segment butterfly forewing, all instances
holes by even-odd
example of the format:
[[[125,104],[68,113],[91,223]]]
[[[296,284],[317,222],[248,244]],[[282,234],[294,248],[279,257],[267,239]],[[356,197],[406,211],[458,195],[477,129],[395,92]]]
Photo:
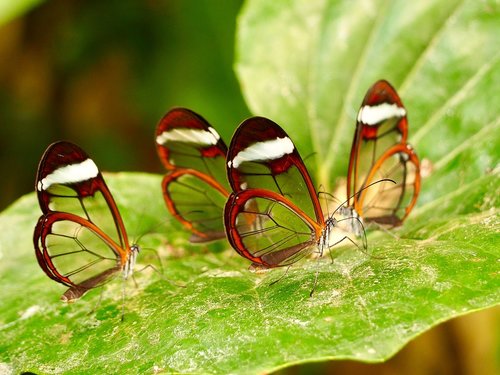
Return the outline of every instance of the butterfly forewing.
[[[222,214],[224,202],[229,194],[225,168],[227,148],[217,132],[202,117],[187,109],[181,108],[175,108],[167,113],[158,124],[156,131],[156,144],[159,157],[165,167],[170,173],[165,176],[162,184],[165,202],[171,214],[193,232],[192,241],[196,242],[207,241],[224,237]]]
[[[315,188],[307,170],[300,156],[293,143],[284,130],[268,118],[255,117],[246,120],[242,123],[233,136],[228,154],[228,176],[231,187],[234,192],[252,188],[260,188],[275,192],[291,201],[295,206],[300,207],[305,214],[322,222],[323,220],[321,209],[316,195]]]
[[[41,160],[36,180],[36,189],[43,214],[40,218],[34,232],[34,242],[36,255],[40,265],[47,275],[55,280],[71,287],[66,296],[77,298],[87,290],[105,282],[123,268],[129,257],[130,249],[126,232],[117,207],[97,167],[84,151],[77,146],[68,142],[58,142],[49,146]]]
[[[419,163],[415,153],[407,143],[408,125],[405,108],[395,89],[386,81],[380,80],[369,89],[358,112],[356,128],[349,163],[347,185],[348,205],[355,208],[357,212],[363,219],[393,226],[400,225],[414,205],[418,194],[420,184]],[[367,188],[370,184],[384,179],[392,179],[397,184],[385,182],[379,183]]]
[[[397,144],[406,142],[407,134],[407,124],[406,111],[397,93],[387,81],[382,80],[375,83],[368,91],[358,113],[355,134],[351,151],[348,174],[348,197],[359,191],[362,187],[366,186],[366,178],[370,170],[383,153],[391,147]]]
[[[219,180],[218,177],[223,175],[224,169],[220,165],[224,166],[227,148],[217,132],[209,124],[205,119],[192,111],[184,108],[174,108],[167,113],[160,121],[156,130],[156,140],[157,150],[161,160],[165,167],[170,170],[184,168],[197,170],[216,179],[219,183],[224,184],[225,179]]]
[[[72,213],[92,222],[106,233],[116,242],[123,247],[128,243],[123,223],[115,203],[96,165],[81,148],[68,142],[58,142],[50,145],[41,160],[36,179],[36,188],[40,207],[43,213],[54,211]]]

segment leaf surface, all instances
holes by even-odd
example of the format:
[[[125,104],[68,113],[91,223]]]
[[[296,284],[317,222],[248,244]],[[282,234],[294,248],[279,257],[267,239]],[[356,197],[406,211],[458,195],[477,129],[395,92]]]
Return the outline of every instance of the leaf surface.
[[[498,47],[500,10],[497,2],[457,1],[301,1],[275,2],[248,0],[239,18],[237,69],[247,101],[255,114],[268,116],[283,126],[296,142],[303,156],[314,153],[309,162],[321,186],[340,189],[347,165],[356,112],[366,90],[376,79],[386,78],[395,85],[409,111],[410,141],[428,165],[419,202],[402,228],[393,231],[399,240],[381,231],[369,233],[370,256],[345,246],[332,249],[333,261],[327,256],[318,261],[306,260],[295,266],[276,285],[268,285],[283,276],[283,269],[258,274],[247,272],[248,263],[228,249],[225,241],[199,247],[187,244],[188,234],[168,215],[160,192],[161,176],[132,173],[105,176],[124,218],[130,237],[141,240],[140,265],[156,264],[156,257],[145,249],[154,248],[164,264],[163,277],[149,269],[137,274],[138,288],[130,280],[126,285],[126,298],[123,304],[121,279],[105,285],[101,303],[98,289],[70,306],[57,301],[64,288],[47,278],[36,264],[31,236],[39,211],[34,194],[23,197],[0,215],[0,278],[0,365],[11,370],[50,373],[148,372],[213,373],[263,373],[298,363],[345,358],[371,362],[385,361],[415,336],[446,320],[500,303],[499,257],[500,155],[499,129],[500,76]],[[315,296],[308,298],[316,271],[319,275]],[[187,285],[183,288],[172,286],[167,280]],[[123,306],[126,320],[120,322]]]

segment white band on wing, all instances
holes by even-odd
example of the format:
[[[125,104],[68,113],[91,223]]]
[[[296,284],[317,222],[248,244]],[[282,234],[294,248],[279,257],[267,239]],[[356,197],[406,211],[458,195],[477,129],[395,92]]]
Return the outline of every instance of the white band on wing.
[[[39,182],[37,188],[39,191],[48,189],[52,184],[68,184],[82,182],[94,178],[98,175],[99,171],[95,163],[91,159],[87,159],[80,163],[67,165],[55,170],[40,181]]]
[[[204,145],[215,145],[220,138],[219,134],[211,126],[207,129],[209,130],[197,129],[175,128],[164,132],[160,134],[156,138],[156,142],[161,145],[163,145],[169,141],[175,141],[179,142],[192,143]]]
[[[290,138],[286,137],[255,143],[240,152],[233,158],[233,160],[228,162],[228,166],[231,167],[238,168],[241,163],[245,162],[260,161],[273,160],[278,159],[294,151],[294,145]]]
[[[400,107],[396,104],[383,103],[375,106],[370,106],[366,105],[361,108],[358,114],[357,120],[362,123],[368,125],[373,125],[385,120],[392,118],[401,118],[405,116],[406,112],[405,108]]]

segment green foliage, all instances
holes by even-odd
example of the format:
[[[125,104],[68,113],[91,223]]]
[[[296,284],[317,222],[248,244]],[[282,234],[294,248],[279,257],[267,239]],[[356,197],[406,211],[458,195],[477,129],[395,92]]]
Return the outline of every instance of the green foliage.
[[[410,3],[403,1],[324,0],[302,1],[289,0],[286,4],[257,0],[248,2],[239,20],[236,68],[243,86],[245,97],[253,113],[272,118],[292,134],[303,156],[315,152],[318,180],[324,187],[332,186],[335,177],[344,176],[353,135],[356,114],[366,91],[377,79],[385,78],[395,86],[407,107],[410,125],[409,141],[414,145],[420,157],[429,159],[440,168],[444,167],[450,152],[458,153],[470,142],[483,142],[484,137],[498,144],[498,136],[493,139],[486,136],[497,134],[499,125],[498,86],[500,79],[499,25],[500,7],[498,2],[427,0]],[[477,150],[485,156],[479,161],[463,166],[465,179],[481,176],[498,161],[498,149],[490,146],[488,150]],[[426,201],[441,195],[443,190],[426,189]]]
[[[495,209],[480,212],[472,202],[495,202],[499,197],[498,178],[489,176],[447,197],[448,204],[430,204],[422,208],[400,234],[398,242],[385,234],[370,238],[371,250],[378,258],[371,258],[348,247],[334,250],[334,260],[306,261],[290,269],[287,275],[275,285],[268,285],[283,275],[284,269],[261,274],[246,271],[247,262],[232,252],[186,246],[187,234],[168,218],[159,189],[160,176],[128,173],[106,176],[133,239],[145,233],[139,243],[145,248],[155,248],[162,257],[164,268],[163,277],[149,270],[137,274],[138,288],[129,281],[126,286],[126,300],[122,302],[122,282],[118,279],[105,286],[100,304],[98,289],[72,305],[65,305],[57,301],[64,289],[46,277],[36,263],[30,235],[39,213],[34,193],[22,198],[0,216],[2,295],[0,302],[0,361],[18,371],[81,373],[151,371],[155,366],[166,371],[223,373],[256,373],[310,360],[349,358],[367,361],[381,361],[392,355],[412,338],[443,320],[498,303],[500,295],[497,271],[499,218]],[[152,254],[143,249],[139,261],[143,265],[156,262]],[[316,270],[319,274],[318,287],[312,299],[309,295]],[[125,321],[120,322],[122,306],[125,308]],[[187,287],[173,287],[167,279]]]
[[[0,0],[0,25],[1,25],[22,14],[34,7],[44,0],[18,0],[14,1],[8,0]]]
[[[424,179],[421,199],[404,226],[394,232],[398,239],[380,231],[369,234],[370,256],[346,247],[332,249],[333,259],[307,260],[295,265],[279,283],[268,285],[282,276],[284,269],[257,274],[246,271],[248,263],[227,248],[226,242],[198,247],[186,244],[189,236],[167,214],[160,191],[161,176],[131,173],[105,176],[119,206],[132,239],[146,233],[139,241],[143,247],[156,249],[164,264],[163,277],[149,270],[137,274],[138,288],[129,281],[123,303],[120,279],[106,285],[101,303],[97,289],[73,305],[61,305],[57,300],[64,289],[47,278],[36,264],[31,237],[39,212],[34,194],[26,195],[0,215],[0,271],[2,287],[0,302],[0,366],[22,371],[49,373],[149,372],[156,371],[191,373],[261,373],[298,363],[347,358],[371,362],[385,361],[414,337],[445,320],[494,305],[500,301],[498,270],[500,185],[499,170],[499,113],[500,55],[497,50],[499,9],[494,3],[470,1],[374,2],[350,1],[288,1],[287,5],[260,0],[247,2],[239,21],[237,66],[247,99],[254,112],[279,122],[292,136],[304,155],[314,149],[318,179],[325,185],[335,185],[332,176],[344,176],[356,110],[368,86],[379,77],[389,79],[398,89],[409,111],[410,139],[422,159],[428,159],[434,167],[431,176]],[[145,250],[140,253],[140,264],[155,263],[155,258]],[[317,271],[318,283],[314,297],[308,298]],[[120,321],[122,306],[125,310],[125,322]],[[167,279],[186,286],[172,286]]]

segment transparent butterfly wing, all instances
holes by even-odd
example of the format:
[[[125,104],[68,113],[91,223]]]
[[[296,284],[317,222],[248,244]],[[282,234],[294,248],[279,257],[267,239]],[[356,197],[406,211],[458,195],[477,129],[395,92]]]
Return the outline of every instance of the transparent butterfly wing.
[[[348,206],[354,208],[365,221],[373,221],[390,226],[396,226],[401,224],[416,203],[420,187],[420,170],[418,158],[415,152],[407,142],[408,130],[408,124],[406,110],[399,96],[393,87],[387,81],[379,80],[368,91],[358,113],[356,129],[350,156],[347,179],[347,186]],[[397,183],[383,182],[370,185],[383,179],[391,179]]]
[[[87,290],[100,285],[108,280],[123,268],[128,259],[130,252],[127,235],[120,214],[112,196],[95,164],[81,148],[68,142],[58,142],[49,146],[41,160],[36,179],[36,189],[40,206],[43,213],[35,227],[34,236],[35,253],[40,266],[50,278],[70,287],[68,296],[79,297]]]
[[[203,118],[194,112],[184,108],[175,108],[168,112],[159,123],[156,130],[156,144],[158,155],[162,163],[169,172],[165,177],[162,184],[165,203],[171,214],[193,233],[191,240],[195,242],[203,242],[225,237],[222,218],[223,206],[229,194],[225,168],[227,148],[225,144],[213,127]]]

